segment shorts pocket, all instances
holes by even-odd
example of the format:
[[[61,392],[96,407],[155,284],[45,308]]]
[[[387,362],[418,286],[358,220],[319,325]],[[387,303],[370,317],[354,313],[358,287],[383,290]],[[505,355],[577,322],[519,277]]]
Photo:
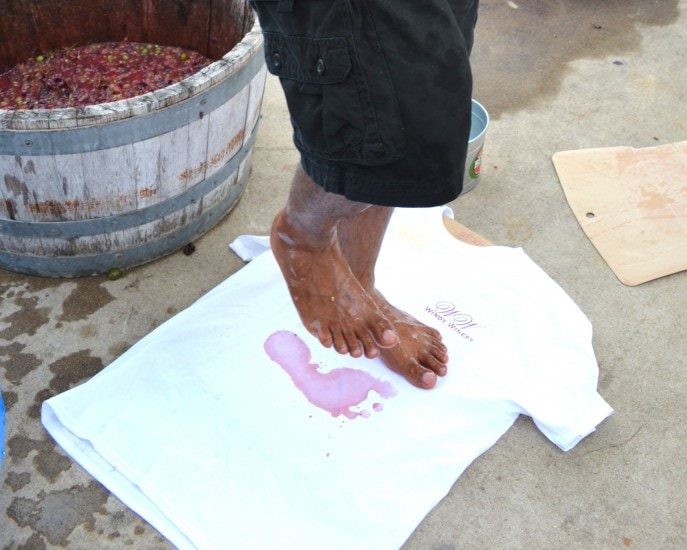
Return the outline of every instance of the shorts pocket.
[[[327,29],[326,36],[309,36],[308,29],[299,28],[297,11],[290,13],[264,12],[273,2],[253,2],[265,16],[261,19],[269,22],[268,28],[263,27],[265,42],[265,57],[268,70],[279,77],[284,90],[294,131],[294,141],[299,150],[327,160],[346,161],[363,164],[383,164],[400,157],[403,140],[402,126],[398,112],[392,112],[396,102],[388,75],[377,75],[373,82],[366,78],[358,56],[366,51],[366,45],[354,42],[345,0],[329,0],[332,2],[312,2],[311,6],[335,5],[339,15],[343,13],[347,17],[323,17],[327,21],[338,20],[337,27]],[[393,127],[395,131],[381,135],[378,116],[385,116],[385,128]],[[382,106],[374,104],[374,98],[387,97]]]

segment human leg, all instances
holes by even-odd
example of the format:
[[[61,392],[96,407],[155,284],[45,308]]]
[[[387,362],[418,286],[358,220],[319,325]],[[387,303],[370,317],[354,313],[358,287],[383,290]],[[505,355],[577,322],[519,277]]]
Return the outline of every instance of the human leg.
[[[336,228],[341,220],[365,211],[370,206],[350,201],[341,196],[325,192],[311,180],[299,166],[295,173],[286,207],[276,215],[271,232],[272,249],[284,276],[292,298],[305,327],[327,347],[333,347],[339,352],[358,356],[376,357],[382,348],[396,345],[398,341],[392,325],[372,298],[367,294],[353,274],[339,247]]]
[[[448,360],[447,350],[438,331],[423,324],[405,312],[390,304],[375,286],[374,272],[377,259],[389,220],[393,212],[392,208],[372,206],[354,216],[345,218],[339,222],[337,231],[340,248],[353,273],[367,293],[371,297],[388,320],[392,323],[399,338],[399,344],[390,348],[380,348],[380,357],[387,367],[403,376],[416,386],[423,388],[431,388],[436,384],[437,375],[442,376],[447,372],[446,364]]]
[[[379,208],[395,206],[431,206],[451,201],[460,193],[470,124],[471,78],[468,57],[471,41],[457,24],[465,7],[476,5],[476,0],[429,0],[421,5],[409,0],[335,0],[328,2],[278,2],[250,0],[259,13],[264,33],[267,68],[281,79],[303,168],[297,171],[288,205],[276,216],[271,234],[273,249],[305,326],[325,345],[355,356],[381,356],[389,366],[420,387],[431,388],[446,370],[446,351],[437,332],[390,305],[374,286],[374,266],[391,210]]]

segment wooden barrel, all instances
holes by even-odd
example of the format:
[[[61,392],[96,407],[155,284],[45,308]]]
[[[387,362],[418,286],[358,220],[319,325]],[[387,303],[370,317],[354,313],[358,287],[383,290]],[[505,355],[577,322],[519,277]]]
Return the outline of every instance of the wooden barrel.
[[[129,99],[79,108],[0,110],[0,268],[33,275],[63,277],[93,275],[141,264],[179,249],[211,228],[234,207],[246,184],[265,83],[263,40],[253,13],[244,0],[175,0],[174,4],[157,0],[22,0],[0,0],[0,72],[38,53],[72,45],[124,40],[182,47],[197,51],[217,61],[180,83]]]

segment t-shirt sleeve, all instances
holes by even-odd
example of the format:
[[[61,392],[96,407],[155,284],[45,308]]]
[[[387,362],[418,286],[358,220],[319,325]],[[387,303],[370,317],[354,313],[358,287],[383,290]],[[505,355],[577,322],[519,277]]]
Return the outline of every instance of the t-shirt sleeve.
[[[539,339],[539,343],[524,371],[525,375],[519,382],[519,404],[546,436],[562,450],[568,451],[594,430],[596,426],[614,411],[597,392],[599,371],[592,345],[591,326],[585,316],[560,307],[555,317],[550,318],[546,329]]]
[[[594,431],[597,425],[614,412],[597,391],[599,370],[592,344],[592,325],[580,309],[556,283],[532,264],[530,272],[531,277],[538,280],[538,296],[532,296],[532,301],[537,303],[537,331],[536,345],[530,344],[528,353],[521,356],[520,375],[517,385],[518,404],[532,419],[545,436],[564,451],[570,450],[585,437]],[[529,314],[534,315],[534,307]]]
[[[586,362],[580,357],[569,356],[549,359],[548,373],[531,382],[523,404],[527,413],[546,437],[564,451],[568,451],[578,444],[581,440],[594,431],[598,425],[614,411],[597,392],[597,371],[596,362],[591,358]]]

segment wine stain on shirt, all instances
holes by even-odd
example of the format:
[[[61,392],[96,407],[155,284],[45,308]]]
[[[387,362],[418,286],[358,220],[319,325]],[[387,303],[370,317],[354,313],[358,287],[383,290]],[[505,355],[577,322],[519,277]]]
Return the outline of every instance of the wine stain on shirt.
[[[358,417],[369,417],[371,413],[368,409],[357,410],[356,407],[366,401],[370,392],[374,391],[382,398],[386,399],[395,396],[397,392],[391,383],[377,379],[365,371],[344,367],[325,372],[320,371],[320,365],[312,361],[312,355],[307,345],[296,334],[286,331],[280,331],[271,335],[264,344],[265,353],[289,375],[294,384],[312,404],[328,412],[335,417],[342,415],[350,419]],[[372,409],[378,412],[383,410],[383,404],[378,402],[372,405]]]

